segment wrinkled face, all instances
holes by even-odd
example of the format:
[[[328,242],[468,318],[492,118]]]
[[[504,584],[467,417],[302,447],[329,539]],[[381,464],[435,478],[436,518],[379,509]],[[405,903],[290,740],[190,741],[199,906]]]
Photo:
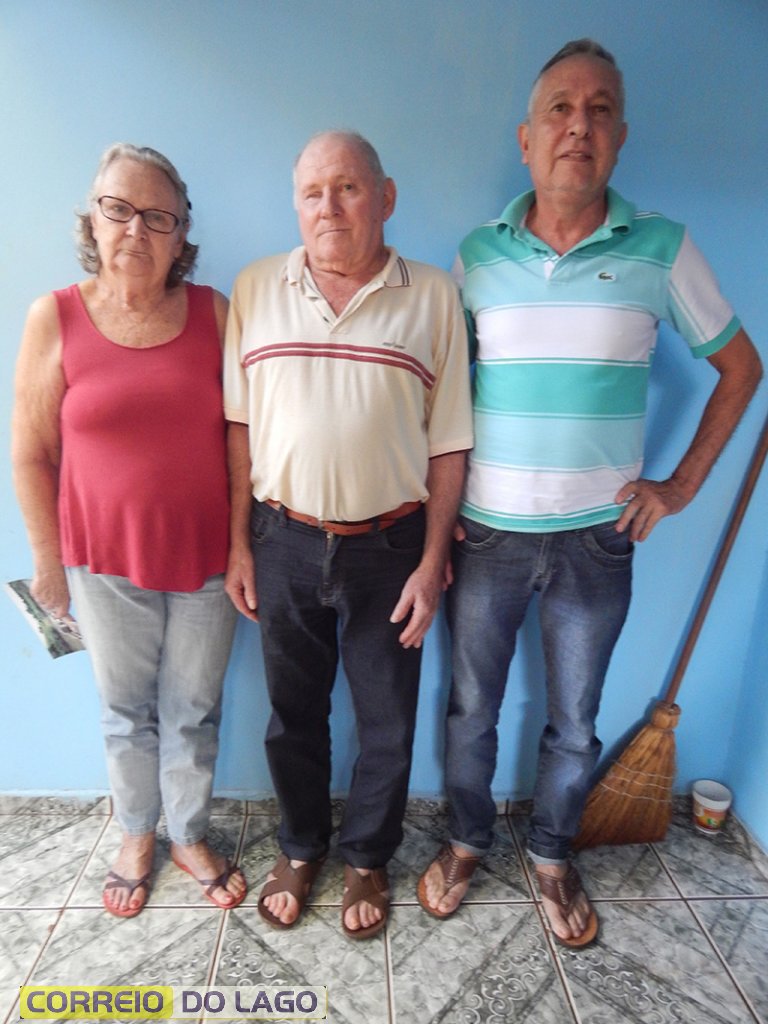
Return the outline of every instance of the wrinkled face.
[[[97,204],[93,202],[91,210],[91,223],[102,266],[107,271],[165,280],[174,261],[181,253],[187,230],[181,224],[168,235],[149,230],[139,214],[126,222],[112,221],[103,215]],[[162,210],[181,216],[177,194],[166,174],[157,167],[127,158],[113,160],[98,183],[97,197],[109,196],[126,201],[141,210]]]
[[[622,120],[618,73],[608,62],[590,55],[576,55],[558,62],[541,77],[534,92],[529,120],[517,129],[523,163],[528,164],[536,195],[544,198],[548,193],[554,198],[571,198],[576,202],[591,202],[602,198],[626,136],[627,126]]]
[[[311,142],[301,156],[296,166],[294,178],[294,197],[302,239],[305,245],[310,269],[349,275],[372,275],[380,269],[383,250],[383,225],[394,210],[395,188],[391,178],[379,185],[365,158],[352,141],[328,135]]]

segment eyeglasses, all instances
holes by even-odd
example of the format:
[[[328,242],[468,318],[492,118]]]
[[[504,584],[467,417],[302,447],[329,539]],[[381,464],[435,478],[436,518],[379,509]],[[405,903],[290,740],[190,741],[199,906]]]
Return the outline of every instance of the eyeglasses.
[[[156,209],[138,209],[127,201],[111,196],[102,196],[96,201],[104,217],[112,221],[122,223],[129,223],[138,213],[148,229],[163,234],[171,234],[181,223],[180,218],[167,211]]]

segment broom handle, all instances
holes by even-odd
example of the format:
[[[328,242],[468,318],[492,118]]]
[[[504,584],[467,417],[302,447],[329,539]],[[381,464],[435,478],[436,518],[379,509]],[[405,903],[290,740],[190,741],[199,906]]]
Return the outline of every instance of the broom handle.
[[[670,705],[674,704],[678,692],[692,653],[741,524],[768,451],[768,419],[767,419],[757,443],[750,465],[711,572],[698,606],[663,702]]]

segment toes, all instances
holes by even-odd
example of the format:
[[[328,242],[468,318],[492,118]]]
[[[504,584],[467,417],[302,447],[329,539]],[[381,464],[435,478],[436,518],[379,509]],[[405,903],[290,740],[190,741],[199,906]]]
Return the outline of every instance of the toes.
[[[236,895],[228,890],[230,889],[219,886],[213,890],[212,897],[219,901],[218,902],[228,905],[235,901]]]
[[[131,910],[142,908],[146,901],[146,896],[144,893],[144,889],[142,888],[135,893],[130,899],[128,905]]]
[[[283,892],[269,896],[264,899],[264,904],[268,910],[284,924],[290,924],[294,922],[298,915],[298,905],[294,899],[288,894]]]
[[[245,878],[241,871],[237,870],[230,878],[227,884],[227,891],[236,898],[238,898],[243,895],[247,887]]]
[[[559,906],[553,901],[547,898],[543,898],[542,902],[545,913],[553,932],[559,937],[563,939],[569,939],[574,937],[579,933],[573,931],[570,920],[565,918]]]
[[[346,912],[344,920],[347,928],[354,931],[358,930],[363,926],[361,920],[359,910],[359,904],[355,904]]]
[[[104,900],[112,910],[123,910],[122,902],[123,892],[118,889],[113,889],[111,890],[106,890],[104,894]]]
[[[382,915],[379,909],[367,903],[363,903],[360,909],[360,919],[362,927],[366,928],[372,926],[382,919]]]
[[[351,930],[358,930],[362,928],[367,928],[375,924],[382,919],[382,914],[379,909],[364,901],[360,901],[349,908],[345,915],[344,921],[347,927]]]
[[[425,887],[427,899],[429,903],[433,908],[437,908],[443,896],[442,876],[442,872],[433,865],[428,871],[425,877]]]

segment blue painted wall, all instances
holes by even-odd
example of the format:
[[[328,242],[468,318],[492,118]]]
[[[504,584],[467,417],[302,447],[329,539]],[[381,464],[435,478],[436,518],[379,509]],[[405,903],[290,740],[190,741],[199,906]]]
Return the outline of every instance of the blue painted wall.
[[[0,0],[0,94],[4,99],[0,259],[3,387],[0,393],[0,502],[0,573],[5,580],[30,573],[30,555],[10,484],[7,450],[12,368],[27,306],[36,295],[79,278],[71,238],[74,207],[83,201],[101,150],[118,138],[155,146],[172,157],[190,186],[201,258],[196,279],[227,291],[242,264],[298,242],[289,181],[292,159],[309,133],[330,126],[356,127],[371,138],[399,187],[399,202],[387,235],[405,254],[449,268],[458,240],[529,184],[514,141],[531,82],[543,61],[568,38],[592,34],[615,52],[625,71],[630,131],[613,183],[640,204],[688,223],[765,357],[768,325],[764,239],[768,236],[768,127],[763,115],[768,9],[762,0],[714,0],[661,2],[469,0],[326,0],[321,5],[297,0],[163,0]],[[732,784],[737,810],[764,845],[768,847],[768,701],[768,542],[765,529],[766,481],[762,479],[680,693],[678,789],[704,774]],[[765,388],[693,507],[662,525],[638,553],[634,604],[611,668],[599,723],[606,745],[614,744],[663,690],[768,404]],[[106,788],[93,683],[85,655],[51,661],[8,601],[0,602],[0,633],[4,661],[0,689],[0,791],[100,791]],[[271,791],[261,743],[267,712],[256,627],[241,624],[227,679],[218,791],[252,796]],[[678,338],[663,330],[652,381],[648,471],[667,475],[686,446],[715,375],[690,358]],[[497,792],[500,797],[529,794],[543,706],[536,623],[526,624],[502,716]],[[447,636],[441,619],[427,640],[412,785],[416,795],[441,792],[441,718],[447,687]],[[343,678],[337,688],[333,720],[336,788],[344,790],[354,755],[354,728]]]

